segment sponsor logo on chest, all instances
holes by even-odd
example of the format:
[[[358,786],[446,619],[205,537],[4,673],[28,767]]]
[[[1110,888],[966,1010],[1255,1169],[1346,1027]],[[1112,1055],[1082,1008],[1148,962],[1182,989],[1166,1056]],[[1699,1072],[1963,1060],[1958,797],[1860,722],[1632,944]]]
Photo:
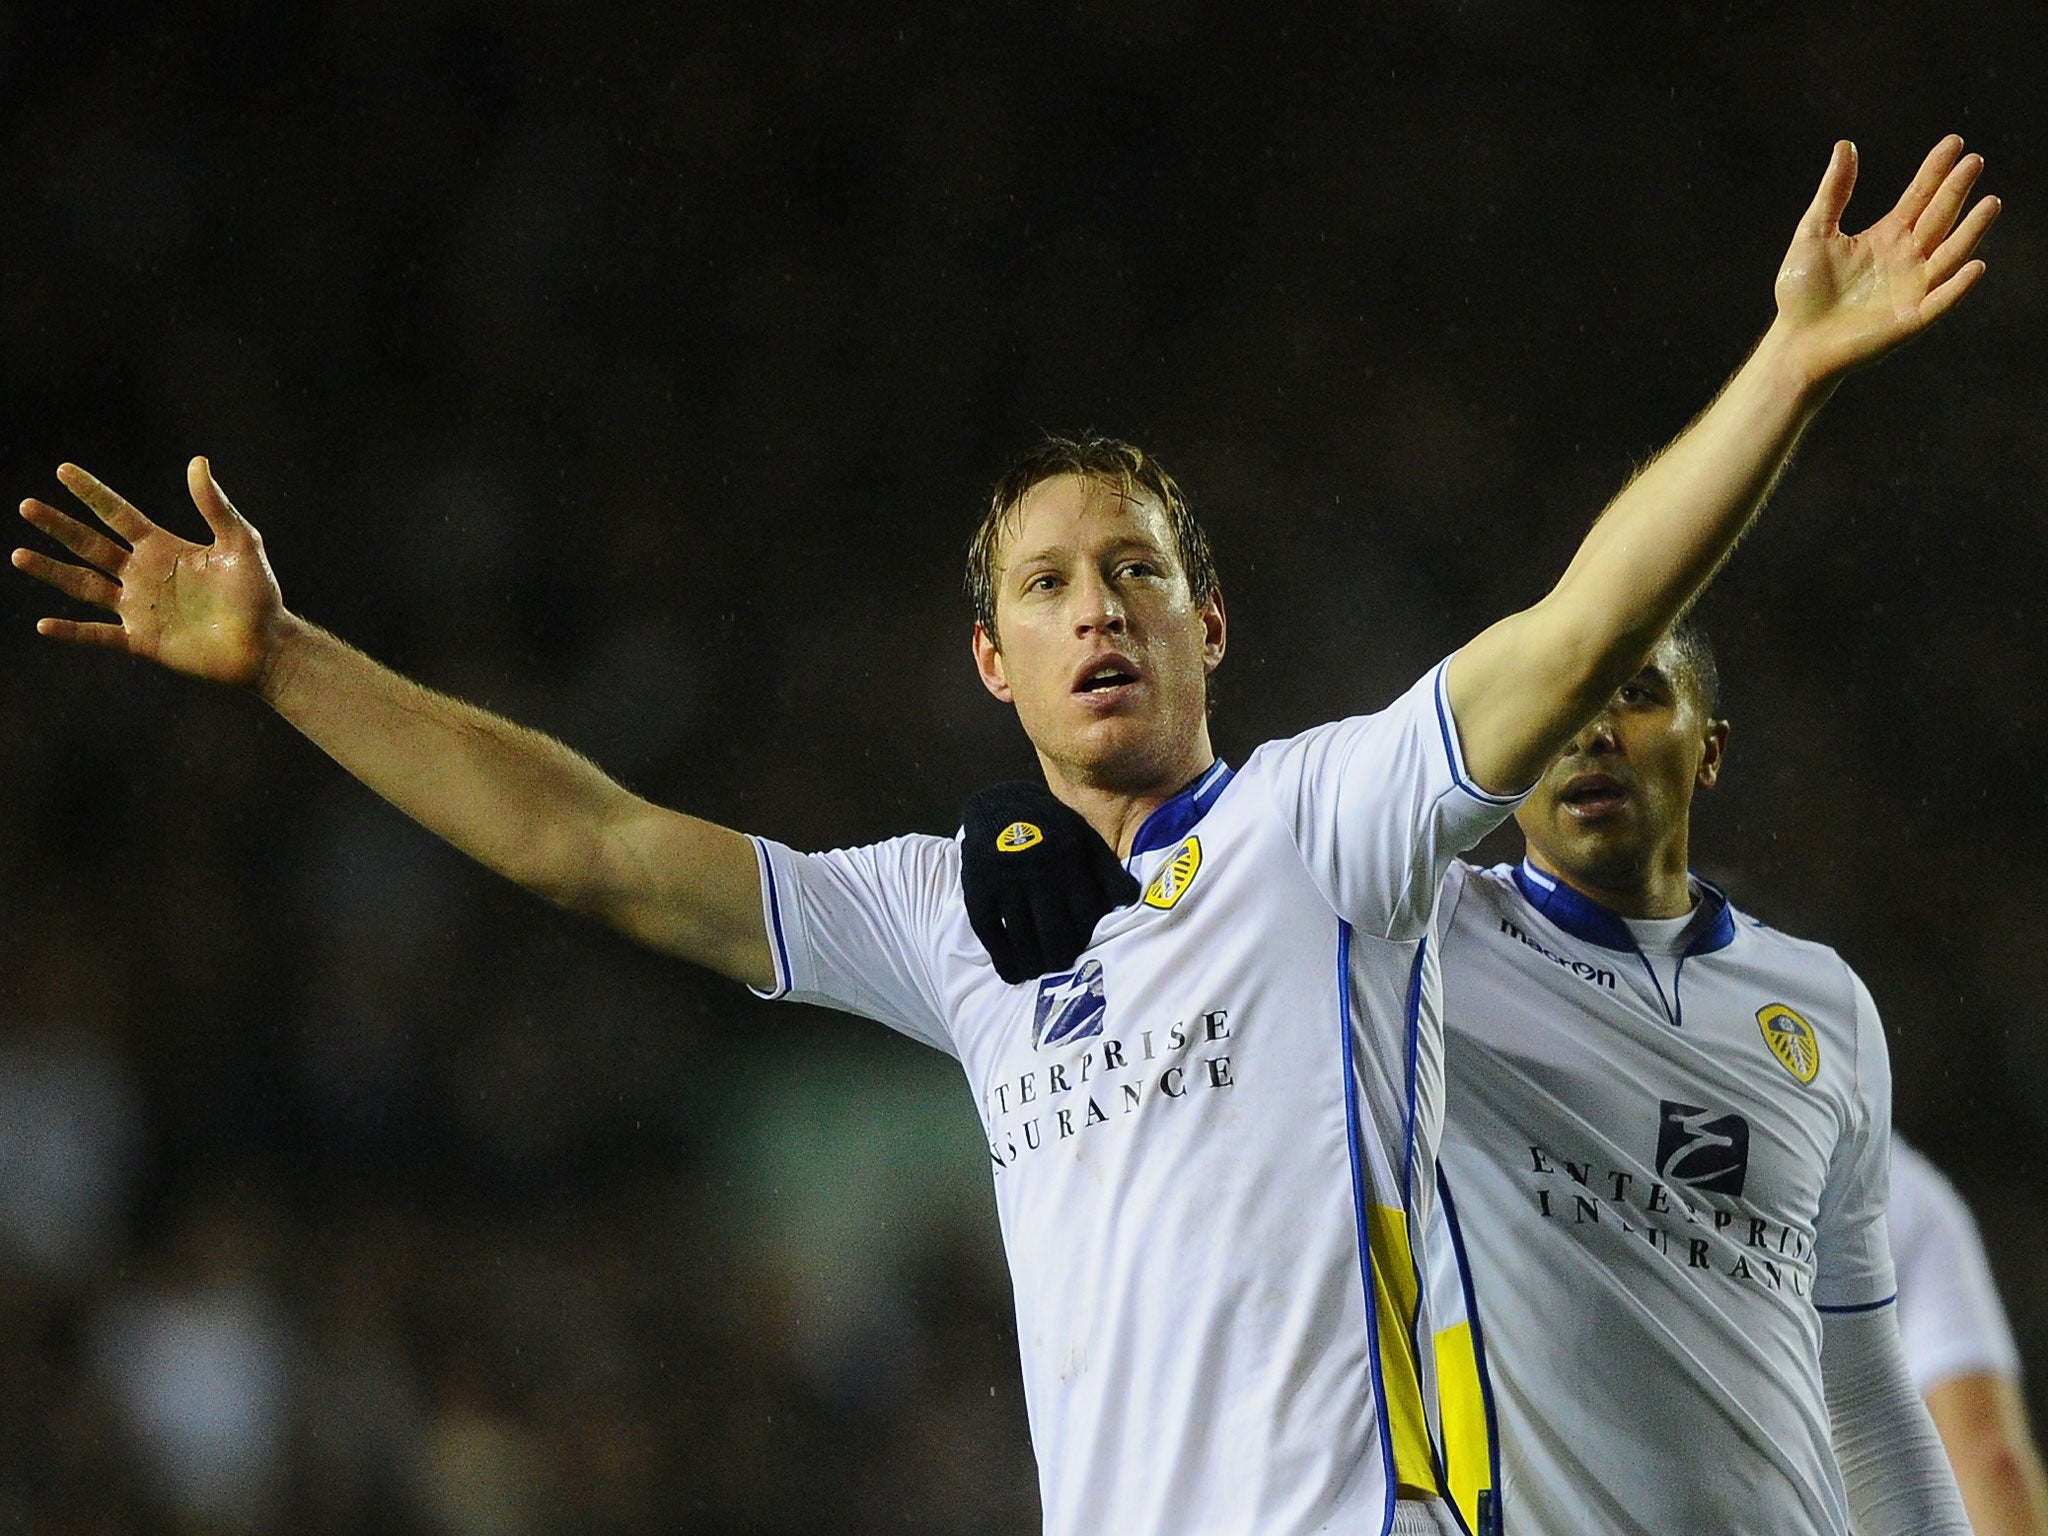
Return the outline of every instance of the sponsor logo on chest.
[[[1106,1011],[1102,964],[1092,957],[1075,970],[1041,977],[1036,998],[1032,1046],[1038,1048],[1101,1035]]]
[[[1024,1157],[1140,1116],[1236,1086],[1231,1053],[1237,1049],[1236,1021],[1230,1008],[1208,1008],[1161,1026],[1121,1026],[1113,1020],[1112,990],[1101,961],[1091,957],[1074,970],[1042,978],[1034,999],[1031,1055],[1021,1069],[1013,1065],[981,1096],[991,1155],[998,1169],[1010,1167]]]
[[[1660,1127],[1656,1155],[1656,1170],[1668,1181],[1706,1192],[1740,1196],[1746,1179],[1750,1136],[1749,1124],[1740,1114],[1717,1114],[1705,1108],[1666,1100],[1660,1104]]]
[[[1815,1212],[1772,1211],[1768,1200],[1744,1199],[1750,1171],[1751,1123],[1745,1114],[1667,1099],[1658,1101],[1654,1138],[1639,1132],[1653,1177],[1641,1163],[1611,1166],[1594,1156],[1576,1157],[1541,1144],[1527,1145],[1523,1171],[1536,1216],[1588,1243],[1623,1238],[1638,1241],[1676,1267],[1802,1297],[1811,1292]]]

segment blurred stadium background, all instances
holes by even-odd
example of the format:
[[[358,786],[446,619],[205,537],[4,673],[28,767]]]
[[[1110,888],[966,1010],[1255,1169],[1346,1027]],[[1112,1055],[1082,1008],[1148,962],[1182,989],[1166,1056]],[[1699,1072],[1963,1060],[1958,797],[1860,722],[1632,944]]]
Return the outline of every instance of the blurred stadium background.
[[[1767,322],[1774,265],[1838,134],[1860,141],[1868,223],[1943,131],[1968,135],[2007,205],[1984,288],[1939,332],[1841,392],[1761,527],[1707,602],[1735,723],[1729,774],[1702,814],[1698,863],[1766,921],[1836,944],[1869,980],[1892,1032],[1899,1122],[1954,1174],[1980,1211],[2025,1350],[2048,1363],[2044,710],[2043,41],[2033,4],[1237,6],[356,4],[0,7],[8,97],[0,142],[0,454],[11,496],[56,495],[52,466],[74,458],[187,532],[182,461],[201,450],[262,530],[292,605],[411,673],[554,731],[654,797],[807,847],[949,827],[972,788],[1030,768],[1023,741],[968,668],[959,553],[991,478],[1038,427],[1115,430],[1163,454],[1212,526],[1235,621],[1217,721],[1225,755],[1387,697],[1483,622],[1540,594],[1603,499],[1698,408]],[[371,799],[253,702],[34,639],[39,592],[9,572],[0,618],[0,1527],[31,1532],[1019,1532],[1037,1525],[1008,1298],[972,1103],[950,1062],[860,1022],[761,1004],[505,890]]]

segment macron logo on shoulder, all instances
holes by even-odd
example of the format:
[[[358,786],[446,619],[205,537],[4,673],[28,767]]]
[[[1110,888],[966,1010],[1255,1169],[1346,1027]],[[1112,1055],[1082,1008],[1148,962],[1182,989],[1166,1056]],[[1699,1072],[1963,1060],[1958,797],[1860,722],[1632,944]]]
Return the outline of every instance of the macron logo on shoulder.
[[[1036,1000],[1033,1040],[1034,1049],[1102,1035],[1107,1008],[1101,962],[1090,958],[1074,971],[1045,976],[1040,982]]]

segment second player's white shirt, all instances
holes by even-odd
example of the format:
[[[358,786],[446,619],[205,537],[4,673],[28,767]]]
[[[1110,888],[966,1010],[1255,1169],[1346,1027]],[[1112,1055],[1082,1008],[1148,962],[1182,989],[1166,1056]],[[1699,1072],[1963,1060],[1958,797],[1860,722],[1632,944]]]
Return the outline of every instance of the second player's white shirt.
[[[1847,1536],[1849,1520],[1821,1384],[1819,1313],[1886,1306],[1895,1290],[1884,1228],[1891,1077],[1880,1022],[1863,984],[1832,950],[1766,929],[1708,887],[1675,957],[1652,964],[1623,920],[1527,865],[1480,870],[1458,864],[1446,879],[1442,917],[1450,1113],[1441,1154],[1473,1276],[1498,1409],[1508,1536],[1662,1536],[1695,1529],[1723,1536]]]
[[[1924,1395],[1940,1383],[1960,1376],[1982,1374],[2017,1380],[2022,1372],[2018,1351],[1993,1279],[1976,1222],[1953,1184],[1914,1147],[1894,1136],[1888,1228],[1898,1278],[1900,1339],[1916,1389]]]
[[[1455,1257],[1430,1237],[1443,1082],[1433,918],[1442,871],[1512,808],[1465,778],[1439,667],[1386,710],[1261,747],[1234,776],[1220,763],[1146,821],[1129,860],[1145,898],[1106,917],[1072,972],[1012,986],[999,979],[965,917],[956,840],[917,836],[815,856],[760,842],[767,916],[776,947],[777,993],[868,1015],[959,1058],[981,1110],[1013,1285],[1026,1397],[1048,1532],[1063,1536],[1268,1536],[1386,1531],[1397,1490],[1491,1485],[1490,1470],[1454,1447],[1485,1420],[1476,1391],[1436,1387],[1475,1366]]]

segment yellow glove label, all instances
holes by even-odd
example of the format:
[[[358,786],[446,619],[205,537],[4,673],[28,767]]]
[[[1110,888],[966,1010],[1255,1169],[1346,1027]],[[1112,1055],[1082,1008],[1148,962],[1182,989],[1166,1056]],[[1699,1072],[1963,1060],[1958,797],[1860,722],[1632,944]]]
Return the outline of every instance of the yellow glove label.
[[[1033,847],[1043,841],[1043,835],[1039,827],[1026,821],[1016,821],[1005,828],[996,838],[996,846],[999,852],[1017,852]]]

